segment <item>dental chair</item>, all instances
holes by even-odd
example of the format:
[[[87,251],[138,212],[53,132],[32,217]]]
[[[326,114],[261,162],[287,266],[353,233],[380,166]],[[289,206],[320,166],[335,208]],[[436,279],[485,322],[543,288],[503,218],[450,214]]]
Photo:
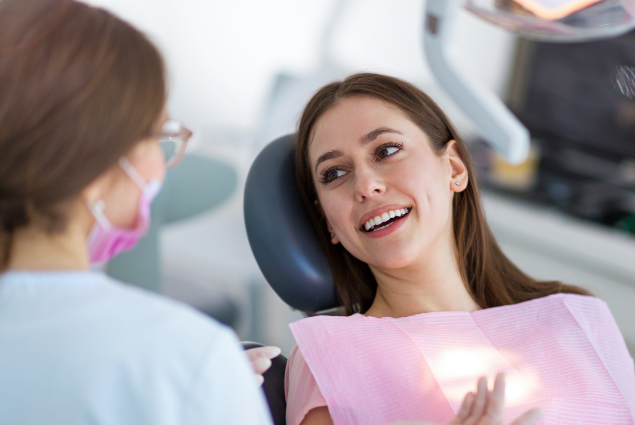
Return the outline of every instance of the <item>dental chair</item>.
[[[293,135],[286,135],[272,142],[263,149],[252,164],[246,182],[244,194],[244,217],[249,242],[259,267],[270,286],[291,307],[309,314],[331,310],[339,307],[329,263],[319,243],[316,233],[303,205],[296,185]],[[284,377],[286,365],[286,358],[279,356],[272,361],[272,366],[264,375],[263,387],[275,424],[284,425],[286,406],[284,391]],[[252,348],[254,343],[243,343],[245,348]]]

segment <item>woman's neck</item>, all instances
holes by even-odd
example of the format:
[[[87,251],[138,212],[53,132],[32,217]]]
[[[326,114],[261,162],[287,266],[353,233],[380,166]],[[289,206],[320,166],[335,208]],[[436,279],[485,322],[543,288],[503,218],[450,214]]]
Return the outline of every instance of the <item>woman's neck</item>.
[[[34,225],[18,230],[14,233],[7,270],[30,270],[34,271],[57,270],[89,270],[89,261],[87,251],[87,236],[85,226],[81,226],[76,222],[70,222],[64,233],[49,233]]]
[[[435,250],[435,255],[428,255],[413,265],[400,269],[383,270],[370,266],[378,285],[376,294],[372,307],[364,314],[368,316],[381,317],[405,317],[423,313],[439,311],[474,311],[480,309],[479,305],[472,299],[462,279],[453,245],[444,249]]]

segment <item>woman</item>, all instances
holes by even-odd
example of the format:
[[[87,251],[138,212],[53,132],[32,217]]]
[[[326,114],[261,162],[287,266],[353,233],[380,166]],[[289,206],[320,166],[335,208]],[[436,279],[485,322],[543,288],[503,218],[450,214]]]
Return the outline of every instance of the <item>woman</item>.
[[[552,281],[537,281],[522,273],[500,250],[485,221],[469,152],[450,122],[434,102],[414,86],[394,78],[371,74],[357,74],[323,87],[311,98],[301,117],[296,138],[296,175],[301,195],[331,265],[337,293],[349,317],[312,317],[291,325],[298,346],[291,352],[288,368],[288,424],[380,424],[394,420],[427,420],[437,423],[448,421],[459,408],[461,397],[479,375],[507,371],[509,390],[505,421],[532,406],[545,407],[544,423],[633,422],[635,411],[635,383],[632,360],[606,305],[581,288]]]
[[[270,424],[268,409],[233,333],[190,308],[123,284],[90,269],[90,262],[102,262],[135,244],[150,224],[150,203],[159,190],[168,164],[176,164],[191,133],[177,122],[167,119],[164,63],[158,51],[140,32],[107,12],[72,0],[4,0],[0,1],[0,231],[0,424]]]

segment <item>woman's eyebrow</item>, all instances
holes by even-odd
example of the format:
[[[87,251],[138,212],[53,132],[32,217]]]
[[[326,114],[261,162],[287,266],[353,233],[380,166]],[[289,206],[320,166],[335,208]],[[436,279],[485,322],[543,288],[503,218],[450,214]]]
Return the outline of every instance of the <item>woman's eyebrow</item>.
[[[382,134],[387,133],[394,133],[398,134],[403,135],[403,133],[395,129],[388,127],[379,127],[360,138],[360,144],[364,145],[374,140]]]
[[[332,159],[340,157],[343,155],[343,152],[339,150],[332,150],[325,153],[318,158],[316,162],[315,169],[316,175],[317,173],[317,168],[320,163],[330,159]]]

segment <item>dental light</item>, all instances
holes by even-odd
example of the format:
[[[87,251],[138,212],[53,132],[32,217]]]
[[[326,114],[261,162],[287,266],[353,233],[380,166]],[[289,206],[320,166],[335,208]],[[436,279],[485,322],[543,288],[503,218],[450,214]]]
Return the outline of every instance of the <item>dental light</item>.
[[[465,113],[469,116],[487,141],[511,164],[521,163],[526,157],[529,149],[529,132],[495,94],[478,85],[471,82],[454,67],[450,60],[451,47],[448,42],[452,28],[454,15],[461,6],[485,20],[526,38],[541,41],[566,42],[581,42],[613,37],[626,33],[635,27],[635,0],[427,0],[424,35],[424,42],[426,57],[433,73],[440,84]]]

